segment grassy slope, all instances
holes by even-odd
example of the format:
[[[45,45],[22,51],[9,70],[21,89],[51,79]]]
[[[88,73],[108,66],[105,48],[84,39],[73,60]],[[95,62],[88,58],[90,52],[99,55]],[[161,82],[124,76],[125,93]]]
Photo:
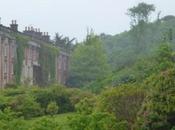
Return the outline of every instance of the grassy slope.
[[[53,117],[47,116],[45,117],[51,118],[52,118],[52,119],[57,121],[61,127],[61,130],[71,130],[68,125],[68,117],[75,115],[74,113],[68,113],[64,114],[60,114]],[[37,117],[39,118],[34,118],[30,120],[26,120],[26,121],[29,126],[33,126],[31,125],[36,122],[38,120],[42,118],[43,117]]]

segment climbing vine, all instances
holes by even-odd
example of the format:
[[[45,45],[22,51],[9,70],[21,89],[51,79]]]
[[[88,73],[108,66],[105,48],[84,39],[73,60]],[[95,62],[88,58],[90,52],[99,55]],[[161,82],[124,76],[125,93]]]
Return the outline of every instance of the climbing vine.
[[[16,50],[16,54],[14,67],[14,71],[15,79],[17,84],[20,84],[21,80],[22,71],[24,58],[24,53],[26,46],[27,48],[27,43],[29,39],[26,37],[18,35],[16,35],[16,43],[17,45]]]
[[[53,46],[54,45],[50,45],[47,43],[38,43],[40,44],[39,55],[39,62],[42,72],[42,81],[44,85],[46,85],[50,83],[54,83],[56,74],[55,70],[56,68],[56,57],[57,57],[59,53],[59,49],[58,48]],[[14,66],[14,72],[15,76],[16,84],[20,84],[21,82],[21,78],[23,65],[25,49],[29,45],[26,43],[31,40],[30,37],[25,36],[18,34],[13,35],[16,37],[16,46],[17,44],[16,50],[16,54]]]
[[[46,85],[50,83],[54,83],[55,81],[56,72],[55,74],[56,64],[56,57],[57,57],[59,53],[59,49],[53,46],[46,44],[42,44],[40,49],[39,58],[39,63],[41,67],[43,73],[42,77],[43,75],[43,83]]]

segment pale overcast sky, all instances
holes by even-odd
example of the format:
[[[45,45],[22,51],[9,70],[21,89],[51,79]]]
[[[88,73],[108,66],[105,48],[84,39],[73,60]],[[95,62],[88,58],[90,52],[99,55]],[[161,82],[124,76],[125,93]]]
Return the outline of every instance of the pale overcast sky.
[[[175,16],[175,0],[0,0],[0,16],[2,19],[2,24],[8,26],[12,19],[16,19],[19,24],[19,28],[21,32],[25,28],[23,27],[32,25],[33,26],[41,29],[41,31],[49,32],[53,36],[56,31],[66,36],[72,37],[76,37],[80,40],[84,39],[86,33],[87,27],[93,28],[97,34],[104,33],[110,34],[114,35],[129,29],[129,19],[126,13],[128,8],[133,6],[140,2],[145,2],[155,4],[157,8],[156,12],[162,11],[161,17],[170,14]]]

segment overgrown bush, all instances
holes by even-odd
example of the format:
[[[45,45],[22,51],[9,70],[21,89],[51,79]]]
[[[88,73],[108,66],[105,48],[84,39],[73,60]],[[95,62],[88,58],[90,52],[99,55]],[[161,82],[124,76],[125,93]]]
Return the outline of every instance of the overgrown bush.
[[[45,109],[45,113],[47,108],[47,107],[49,103],[53,101],[56,102],[59,107],[58,113],[61,113],[70,112],[74,110],[74,106],[72,104],[70,100],[69,93],[65,90],[67,89],[62,87],[56,86],[52,87],[43,89],[38,89],[40,90],[36,91],[33,93],[35,98],[36,98],[36,102],[38,102],[41,106],[41,107]]]
[[[125,122],[118,122],[115,117],[107,113],[96,112],[94,113],[93,113],[89,115],[82,114],[78,114],[75,116],[69,119],[70,123],[69,124],[71,129],[74,130],[127,130],[127,123]]]
[[[59,108],[56,102],[50,102],[47,107],[46,112],[52,116],[57,114],[59,109]]]
[[[61,130],[59,124],[52,118],[53,119],[50,118],[44,117],[35,122],[30,130]]]
[[[147,83],[148,86],[153,89],[150,92],[150,93],[146,99],[144,104],[138,116],[137,122],[137,126],[139,130],[172,130],[175,125],[175,79],[175,69],[173,68],[174,69],[169,69],[160,73],[159,75],[153,75],[149,80]]]
[[[93,113],[96,103],[96,100],[93,98],[91,98],[87,99],[89,98],[85,98],[83,99],[77,104],[76,105],[76,110],[79,114],[83,114],[87,115]]]
[[[20,114],[20,115],[25,117],[26,118],[36,117],[39,116],[43,115],[43,110],[40,105],[40,104],[35,101],[35,98],[29,95],[19,95],[17,96],[12,98],[12,99],[9,104],[13,111],[14,111]]]
[[[136,119],[137,113],[139,111],[143,101],[145,97],[145,90],[139,86],[135,84],[127,84],[129,85],[124,85],[113,88],[106,90],[99,96],[99,100],[97,108],[98,110],[111,113],[111,114],[115,115],[116,118],[121,121],[127,121],[130,125],[134,123]]]
[[[22,119],[18,118],[17,120],[17,114],[10,109],[11,108],[7,108],[5,109],[3,110],[5,111],[0,111],[0,130],[25,130],[27,129],[26,124],[24,120],[25,119],[20,118]]]

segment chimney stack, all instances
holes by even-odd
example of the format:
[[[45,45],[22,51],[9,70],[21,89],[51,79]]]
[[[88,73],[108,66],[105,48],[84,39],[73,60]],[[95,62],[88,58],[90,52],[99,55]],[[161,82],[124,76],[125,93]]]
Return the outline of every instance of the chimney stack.
[[[44,41],[50,42],[48,41],[50,41],[50,37],[48,33],[49,32],[43,32],[43,35],[42,36]]]
[[[33,26],[29,26],[24,28],[26,29],[22,32],[25,34],[38,39],[41,40],[48,42],[50,42],[50,36],[48,32],[42,32],[41,33],[40,28],[34,28]],[[16,24],[16,21],[12,20],[12,25]]]
[[[16,20],[12,20],[12,23],[10,24],[10,28],[15,32],[19,31],[18,30],[18,25]]]

